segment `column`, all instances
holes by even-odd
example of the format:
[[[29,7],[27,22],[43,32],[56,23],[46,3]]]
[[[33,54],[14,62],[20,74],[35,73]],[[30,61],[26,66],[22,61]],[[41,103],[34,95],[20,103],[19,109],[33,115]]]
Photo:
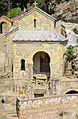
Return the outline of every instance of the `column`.
[[[31,62],[27,64],[28,66],[28,76],[31,80],[33,77],[33,62]]]

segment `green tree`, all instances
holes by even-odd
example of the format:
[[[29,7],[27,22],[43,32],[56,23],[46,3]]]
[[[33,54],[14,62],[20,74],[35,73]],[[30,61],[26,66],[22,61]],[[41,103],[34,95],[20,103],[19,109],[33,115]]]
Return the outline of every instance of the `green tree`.
[[[77,55],[76,55],[74,51],[74,47],[73,46],[69,46],[69,48],[68,46],[65,54],[66,58],[65,56],[65,66],[64,70],[66,73],[66,68],[67,68],[69,63],[71,63],[71,71],[73,75],[74,73],[75,68],[73,64],[74,57],[75,59]]]
[[[69,46],[67,49],[66,54],[65,52],[66,57],[66,61],[70,62],[71,61],[75,58],[74,51],[73,50],[73,46]]]
[[[9,11],[7,16],[10,18],[13,18],[21,14],[22,12],[20,8],[14,8]]]
[[[0,0],[0,17],[2,15],[6,15],[9,9],[16,8],[18,7],[21,8],[22,12],[23,11],[25,7],[27,10],[27,4],[30,3],[32,4],[30,4],[31,6],[34,1],[38,2],[38,7],[43,8],[46,3],[47,5],[47,3],[51,1],[49,0]],[[56,0],[57,3],[59,3],[63,1],[64,0]],[[68,1],[70,0],[66,0],[64,1]]]
[[[12,8],[20,7],[23,12],[24,8],[28,9],[27,8],[27,3],[28,5],[29,0],[11,0],[12,4]]]
[[[8,1],[6,0],[0,0],[0,16],[5,15],[7,14],[8,8]]]

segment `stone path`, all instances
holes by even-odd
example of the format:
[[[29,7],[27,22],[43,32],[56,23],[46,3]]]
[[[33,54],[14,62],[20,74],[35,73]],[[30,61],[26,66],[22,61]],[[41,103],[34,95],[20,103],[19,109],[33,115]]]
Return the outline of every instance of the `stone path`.
[[[16,115],[15,106],[16,105],[7,104],[3,104],[4,109],[7,114],[7,119],[18,119]]]

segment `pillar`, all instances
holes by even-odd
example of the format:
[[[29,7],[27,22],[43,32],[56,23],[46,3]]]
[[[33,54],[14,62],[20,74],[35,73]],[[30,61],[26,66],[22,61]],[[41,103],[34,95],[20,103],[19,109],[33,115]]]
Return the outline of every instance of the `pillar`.
[[[33,77],[33,61],[32,61],[26,65],[28,65],[28,76],[31,80]]]

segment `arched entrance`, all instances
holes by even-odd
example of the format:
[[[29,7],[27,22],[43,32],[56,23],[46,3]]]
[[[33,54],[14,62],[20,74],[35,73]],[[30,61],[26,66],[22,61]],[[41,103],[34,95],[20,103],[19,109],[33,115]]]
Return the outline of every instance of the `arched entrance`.
[[[69,90],[71,91],[66,92],[66,94],[78,94],[78,91],[74,90]]]
[[[33,57],[33,73],[36,74],[45,74],[49,76],[50,76],[50,59],[49,55],[45,52],[43,51],[39,51],[41,52],[37,52]]]
[[[2,33],[6,33],[7,31],[7,23],[3,22],[1,22],[0,25],[0,31],[1,35]]]

